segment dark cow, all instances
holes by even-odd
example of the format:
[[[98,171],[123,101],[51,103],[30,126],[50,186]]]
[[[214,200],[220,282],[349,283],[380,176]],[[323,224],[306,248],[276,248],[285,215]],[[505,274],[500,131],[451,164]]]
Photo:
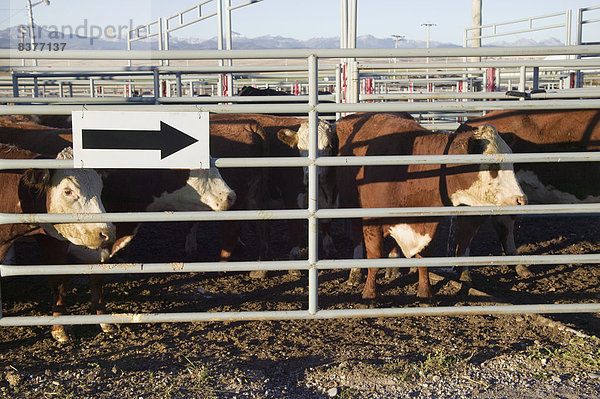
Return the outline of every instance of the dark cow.
[[[104,186],[102,198],[108,212],[127,212],[171,210],[228,210],[236,200],[236,194],[225,182],[216,167],[208,170],[103,170]],[[52,128],[38,125],[28,119],[17,116],[0,117],[0,141],[18,144],[31,150],[43,148],[50,153],[58,152],[72,141],[71,130]],[[71,246],[70,251],[75,257],[86,263],[99,263],[108,259],[129,243],[134,236],[139,224],[135,223],[116,223],[116,239],[112,248],[93,251],[80,246]],[[92,309],[102,315],[105,310],[102,288],[102,275],[90,275],[90,281],[92,296]],[[47,263],[66,263],[66,259],[61,261],[54,258],[54,243],[45,241],[40,246],[41,255]],[[69,339],[62,326],[54,326],[53,335],[59,342]],[[63,303],[66,295],[66,285],[56,294],[58,302]],[[65,313],[64,304],[55,310],[55,314]],[[109,325],[102,325],[104,330],[111,329]]]
[[[211,116],[212,121],[237,121],[251,123],[257,123],[262,127],[268,143],[269,157],[308,156],[308,146],[309,130],[307,118],[286,117],[261,114],[221,114]],[[273,196],[281,198],[285,208],[307,207],[307,194],[308,172],[306,167],[301,171],[297,168],[267,168],[269,187]],[[318,168],[318,203],[320,208],[331,208],[336,206],[336,199],[335,180],[331,168],[322,167]],[[326,122],[319,120],[317,129],[318,139],[318,156],[331,156],[337,152],[337,140],[334,127]],[[288,223],[292,245],[290,258],[295,259],[299,258],[302,238],[302,221],[291,219]],[[329,230],[329,222],[322,223],[323,233],[323,249],[326,256],[332,256],[336,251]]]
[[[13,213],[100,213],[105,211],[101,201],[102,181],[98,173],[93,170],[80,170],[76,169],[62,170],[29,169],[25,171],[3,170],[0,174],[0,212]],[[35,236],[41,248],[51,248],[46,259],[48,263],[57,264],[66,263],[68,245],[65,239],[76,245],[96,249],[106,246],[115,239],[115,228],[112,223],[69,223],[50,225],[44,224],[40,226],[28,224],[5,224],[0,226],[0,261],[3,261],[11,245],[18,239],[25,236]],[[64,276],[55,276],[50,278],[53,295],[53,315],[63,314],[64,302],[67,282]],[[24,150],[12,145],[0,144],[0,159],[33,159],[42,158],[39,154]],[[57,154],[57,159],[72,159],[72,149],[68,147]]]
[[[500,135],[515,153],[567,152],[576,151],[600,151],[600,110],[516,110],[514,111],[498,111],[488,112],[485,116],[468,120],[459,130],[489,124],[494,125]],[[515,173],[522,188],[531,203],[544,204],[556,203],[563,204],[571,204],[583,202],[600,202],[600,181],[589,176],[600,176],[600,163],[569,163],[520,163],[515,165]],[[492,217],[492,222],[498,234],[505,255],[518,255],[514,239],[514,217]],[[486,218],[458,218],[458,226],[463,229],[468,228],[476,230]],[[461,255],[467,253],[470,241],[458,241],[457,254]],[[524,265],[518,265],[516,271],[520,276],[527,277],[533,275]],[[464,273],[462,279],[470,279],[468,273]]]
[[[405,207],[508,205],[526,204],[526,199],[517,182],[511,164],[493,164],[489,165],[420,165],[341,167],[337,169],[338,187],[342,206],[372,208]],[[485,154],[509,153],[510,149],[491,126],[487,125],[475,130],[451,135],[443,133],[433,133],[425,129],[413,120],[408,119],[402,115],[385,113],[380,114],[367,113],[348,116],[338,121],[337,128],[341,156],[398,155]],[[388,235],[394,239],[406,258],[420,257],[431,251],[431,245],[439,226],[441,218],[362,218],[362,231],[368,259],[383,258],[383,238]],[[419,269],[418,298],[431,299],[433,295],[427,268],[423,267]],[[375,279],[378,269],[371,268],[363,292],[363,299],[374,299],[377,294]],[[360,237],[355,237],[355,241],[359,242]]]

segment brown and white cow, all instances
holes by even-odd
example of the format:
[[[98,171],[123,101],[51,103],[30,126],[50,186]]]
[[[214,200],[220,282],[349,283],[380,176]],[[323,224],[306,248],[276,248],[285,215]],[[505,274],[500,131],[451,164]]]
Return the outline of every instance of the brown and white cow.
[[[216,167],[205,170],[134,170],[120,169],[103,171],[104,187],[102,198],[108,212],[128,212],[170,210],[228,210],[236,200],[236,194],[224,181]],[[27,118],[16,116],[0,117],[0,142],[14,143],[32,150],[44,149],[47,153],[57,153],[72,142],[71,132],[67,129],[55,129],[45,126],[38,125]],[[104,262],[129,243],[139,227],[139,223],[116,223],[116,238],[113,246],[108,249],[91,250],[81,246],[72,246],[68,249],[74,257],[85,263],[97,263]],[[102,290],[103,277],[99,275],[90,275],[90,280],[92,299],[92,309],[101,315],[106,311]],[[56,242],[38,238],[41,255],[47,263],[66,263],[66,249],[63,257],[57,257]],[[66,310],[64,305],[67,287],[67,283],[63,280],[55,296],[55,314],[63,314]],[[69,340],[62,326],[54,326],[53,335],[59,341]],[[102,325],[103,330],[110,330],[110,326]]]
[[[526,198],[515,179],[512,164],[486,165],[418,165],[339,167],[337,173],[341,206],[371,208],[451,206],[466,205],[476,206],[489,205],[499,206],[525,204]],[[383,113],[362,113],[345,117],[338,122],[337,129],[341,156],[400,155],[420,155],[509,153],[510,149],[491,126],[487,125],[475,130],[451,135],[443,133],[431,133],[414,121],[397,114]],[[422,218],[362,218],[362,231],[368,259],[383,258],[383,238],[389,235],[395,240],[406,258],[420,257],[431,251],[431,245],[441,221],[439,217]],[[423,267],[419,269],[418,298],[431,299],[433,295],[427,268]],[[363,292],[363,299],[373,299],[377,296],[376,281],[377,267],[368,270],[367,280]]]
[[[0,212],[14,213],[101,213],[105,211],[101,201],[102,181],[98,173],[88,169],[49,170],[41,169],[29,169],[25,171],[1,171],[0,176]],[[48,246],[53,250],[48,251],[47,263],[62,264],[66,263],[68,241],[79,246],[96,249],[109,245],[115,238],[115,226],[111,223],[65,223],[36,225],[28,224],[6,224],[0,226],[0,261],[3,261],[11,245],[18,239],[25,236],[36,236],[41,248]],[[63,276],[52,276],[50,280],[53,296],[53,314],[58,315],[63,313],[67,279]],[[12,145],[0,144],[0,159],[30,159],[43,158],[39,154],[24,150]],[[57,154],[57,159],[72,159],[72,149],[68,147]],[[53,329],[60,329],[57,325]]]
[[[600,151],[600,110],[513,110],[511,111],[492,111],[482,117],[470,119],[458,130],[489,124],[494,125],[498,132],[514,153],[525,153],[587,151]],[[515,165],[515,173],[522,188],[531,203],[544,204],[571,204],[583,202],[600,202],[600,180],[590,176],[600,176],[600,163],[572,163],[519,163]],[[498,234],[505,255],[518,255],[514,239],[514,217],[506,216],[492,217],[492,222]],[[476,230],[487,218],[458,218],[458,228]],[[468,253],[469,241],[459,240],[457,247],[457,255]],[[533,274],[523,265],[517,265],[516,272],[523,277],[529,277]],[[468,272],[463,274],[462,279],[470,279]],[[464,235],[463,239],[468,239],[469,235]]]
[[[1,212],[10,213],[105,213],[104,207],[100,199],[102,188],[102,181],[97,171],[86,169],[28,169],[24,171],[5,170],[0,175],[0,182],[2,189],[0,193],[0,202]],[[4,259],[8,249],[16,239],[26,235],[32,235],[38,232],[63,240],[67,240],[75,244],[95,249],[103,247],[114,241],[115,231],[113,223],[62,223],[60,224],[44,224],[42,233],[41,226],[28,224],[1,225],[0,259]],[[0,159],[43,159],[42,155],[25,150],[12,145],[0,144]],[[72,159],[72,151],[70,147],[58,153],[57,159]]]
[[[262,128],[268,142],[269,157],[304,157],[308,155],[309,125],[306,118],[291,117],[262,114],[220,114],[211,116],[212,121],[244,121],[258,123]],[[271,193],[282,199],[285,209],[307,207],[307,194],[308,170],[305,166],[301,173],[298,168],[267,168],[269,184]],[[319,167],[317,172],[318,176],[318,204],[320,208],[331,208],[337,206],[337,196],[333,169],[326,167]],[[317,129],[317,138],[318,156],[331,156],[337,153],[337,140],[334,126],[319,119]],[[289,258],[296,259],[300,257],[302,237],[302,222],[298,220],[289,220],[288,225],[292,247]],[[334,243],[330,233],[330,225],[328,221],[323,221],[321,225],[323,232],[322,244],[325,256],[333,256],[336,252]]]

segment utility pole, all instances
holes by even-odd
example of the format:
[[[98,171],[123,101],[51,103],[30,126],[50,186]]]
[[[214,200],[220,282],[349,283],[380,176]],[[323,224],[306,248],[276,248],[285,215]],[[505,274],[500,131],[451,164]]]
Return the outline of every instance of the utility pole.
[[[35,42],[35,38],[34,25],[32,9],[31,0],[27,0],[28,12],[29,16],[30,34],[30,38],[31,48],[32,52],[34,50]],[[38,66],[37,59],[33,59],[33,66]]]
[[[32,9],[33,7],[42,3],[46,5],[50,5],[50,1],[48,0],[43,0],[36,3],[32,5],[31,0],[27,0],[27,5],[29,17],[30,32],[30,36],[31,50],[34,51],[35,47],[35,40],[34,23]],[[33,66],[38,66],[37,59],[33,59]]]
[[[390,36],[393,38],[394,42],[394,48],[397,49],[398,47],[399,42],[400,42],[405,39],[405,36],[403,35],[398,35],[394,34]],[[398,62],[397,61],[397,59],[395,56],[394,58],[394,63]]]
[[[432,23],[428,22],[420,25],[426,27],[426,46],[428,50],[430,46],[430,29],[432,26],[436,26],[437,25]],[[428,73],[429,69],[426,70],[427,73],[426,76],[428,90],[429,92],[430,85],[428,81],[429,77]],[[426,63],[429,63],[429,57],[426,58]]]
[[[430,28],[433,26],[437,26],[437,24],[426,22],[428,23],[422,23],[421,26],[426,26],[426,45],[428,49],[430,46]]]
[[[398,43],[406,38],[402,35],[398,35],[392,34],[394,35],[391,35],[395,43],[395,48],[398,48]]]
[[[471,47],[481,47],[481,37],[482,13],[481,15],[482,7],[482,0],[472,0],[472,28],[476,28],[478,29],[473,29],[471,34],[473,38],[471,41]],[[474,57],[471,61],[479,62],[481,59],[478,57]]]

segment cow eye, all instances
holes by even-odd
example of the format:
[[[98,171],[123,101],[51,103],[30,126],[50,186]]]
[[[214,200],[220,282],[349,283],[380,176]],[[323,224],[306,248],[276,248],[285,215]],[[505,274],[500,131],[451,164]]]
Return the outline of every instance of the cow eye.
[[[65,196],[72,197],[73,195],[73,191],[69,188],[65,188],[63,192]]]

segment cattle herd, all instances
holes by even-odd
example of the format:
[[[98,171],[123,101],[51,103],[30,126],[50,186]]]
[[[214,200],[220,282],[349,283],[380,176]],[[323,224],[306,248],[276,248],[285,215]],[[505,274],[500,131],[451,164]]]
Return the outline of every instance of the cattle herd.
[[[54,169],[3,170],[0,176],[0,213],[78,213],[211,210],[218,211],[305,208],[307,203],[307,171],[299,168],[212,168],[205,170],[140,170],[112,169],[100,170]],[[399,165],[318,167],[318,208],[365,208],[523,205],[529,203],[571,203],[600,201],[600,179],[600,165],[595,163],[541,164],[512,164],[501,161],[497,164]],[[342,118],[334,124],[318,121],[318,156],[487,154],[582,151],[600,151],[600,110],[542,111],[495,111],[463,123],[455,132],[433,132],[424,128],[407,113],[355,113]],[[37,242],[42,260],[48,264],[66,264],[68,255],[81,263],[106,263],[131,241],[139,227],[138,223],[69,223],[51,225],[5,224],[0,227],[0,262],[8,262],[10,248],[17,240],[30,236]],[[210,155],[215,158],[283,157],[306,156],[308,148],[308,121],[304,118],[258,114],[215,114],[210,117]],[[418,257],[432,256],[432,243],[439,229],[441,217],[391,217],[352,219],[354,258],[380,258],[390,256]],[[0,117],[0,153],[3,159],[72,158],[72,133],[64,119],[13,115]],[[455,255],[468,255],[470,242],[487,216],[457,217]],[[221,245],[219,260],[228,261],[239,242],[241,221],[220,222]],[[506,255],[517,255],[514,239],[514,217],[494,216],[492,221]],[[68,276],[52,276],[50,282],[53,295],[52,313],[57,315],[67,314]],[[252,221],[260,260],[272,259],[268,221]],[[292,249],[290,259],[302,258],[303,222],[290,220],[287,226]],[[100,275],[90,275],[91,307],[98,314],[103,314],[106,308]],[[336,256],[336,245],[329,231],[329,221],[321,221],[320,247],[327,258]],[[430,302],[433,298],[428,268],[419,268],[418,298]],[[377,297],[376,269],[369,269],[362,296],[369,300]],[[198,250],[194,236],[197,226],[191,224],[185,250],[191,253]],[[54,325],[51,335],[60,342],[70,338],[62,325]],[[390,253],[383,253],[385,236],[391,237],[395,245]],[[355,283],[362,279],[360,269],[352,269],[348,282]],[[517,274],[530,275],[525,265],[518,265]],[[266,272],[253,272],[251,277],[264,278]],[[468,270],[464,270],[460,278],[469,279]],[[102,325],[103,330],[110,331],[114,326]]]

